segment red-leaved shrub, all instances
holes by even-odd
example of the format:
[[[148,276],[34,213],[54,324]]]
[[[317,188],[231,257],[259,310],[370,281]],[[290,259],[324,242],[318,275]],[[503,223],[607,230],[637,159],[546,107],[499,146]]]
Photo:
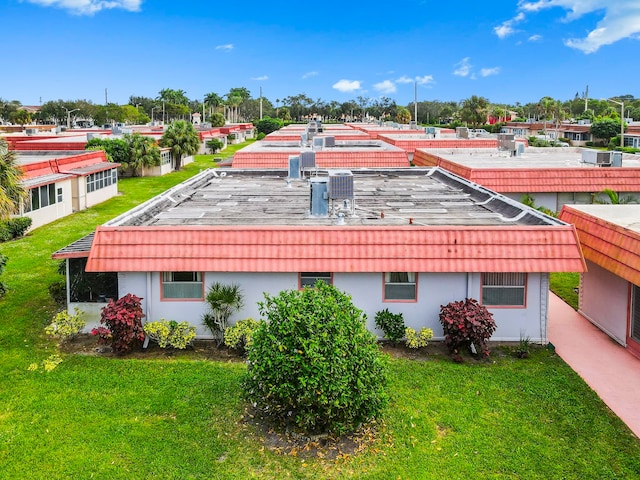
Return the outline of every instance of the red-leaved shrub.
[[[482,305],[477,300],[468,298],[463,301],[455,301],[441,307],[439,318],[441,324],[442,324],[445,336],[445,343],[451,351],[457,354],[462,347],[470,347],[473,342],[477,350],[481,351],[483,355],[488,356],[489,352],[488,341],[496,329],[496,325],[492,314]]]
[[[121,354],[127,353],[144,339],[144,332],[141,320],[144,316],[141,305],[141,298],[131,294],[128,294],[123,297],[115,301],[111,300],[102,310],[100,323],[106,326],[91,330],[93,335],[99,335],[101,343],[110,343],[114,353]]]

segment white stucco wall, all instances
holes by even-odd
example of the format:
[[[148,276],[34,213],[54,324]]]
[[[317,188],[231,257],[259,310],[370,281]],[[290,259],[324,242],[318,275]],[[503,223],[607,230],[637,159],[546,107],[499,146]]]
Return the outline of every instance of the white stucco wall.
[[[448,273],[418,273],[418,302],[383,302],[383,273],[335,273],[332,280],[335,286],[351,295],[355,305],[366,313],[368,329],[382,338],[382,332],[375,329],[375,312],[387,308],[394,313],[402,313],[407,326],[418,330],[424,326],[434,330],[434,339],[443,339],[443,333],[438,318],[441,305],[468,297],[480,299],[480,274]],[[132,293],[143,298],[143,308],[147,317],[144,321],[168,320],[187,321],[196,326],[199,338],[210,338],[210,332],[201,324],[201,317],[206,311],[206,301],[178,301],[161,299],[160,273],[119,273],[119,297]],[[529,336],[533,342],[546,342],[546,306],[548,283],[540,280],[547,277],[537,274],[528,274],[527,308],[490,308],[498,327],[491,340],[498,341],[516,341],[523,335]],[[249,317],[260,318],[257,303],[264,300],[263,291],[275,296],[282,290],[298,288],[298,273],[204,273],[205,295],[209,286],[215,281],[226,283],[238,283],[243,289],[245,308],[231,317],[231,323]]]
[[[24,216],[30,217],[32,220],[32,224],[30,230],[34,229],[64,217],[72,213],[72,179],[55,182],[56,194],[57,199],[57,190],[62,187],[62,202],[57,202],[52,205],[32,211],[24,213]]]
[[[586,260],[588,271],[581,275],[579,309],[580,313],[619,343],[626,346],[629,293],[629,282],[617,276],[592,262]]]
[[[116,183],[103,188],[102,188],[86,194],[86,208],[99,204],[105,201],[118,195],[118,184]]]

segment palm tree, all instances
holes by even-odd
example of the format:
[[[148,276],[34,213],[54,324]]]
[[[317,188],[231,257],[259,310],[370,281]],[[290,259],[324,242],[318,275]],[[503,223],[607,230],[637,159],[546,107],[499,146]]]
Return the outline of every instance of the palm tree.
[[[209,328],[217,342],[221,343],[231,315],[235,312],[241,310],[244,304],[244,296],[238,284],[226,285],[220,282],[214,282],[210,287],[206,297],[206,300],[209,305],[209,312],[203,316],[203,323]]]
[[[0,220],[6,220],[12,215],[18,212],[21,204],[27,197],[27,192],[20,181],[23,175],[22,170],[17,163],[16,155],[13,151],[9,151],[7,143],[0,139]]]
[[[164,133],[160,141],[160,146],[171,148],[171,153],[174,163],[174,168],[176,171],[181,169],[183,157],[192,155],[198,152],[200,145],[200,140],[198,134],[192,124],[183,120],[179,120],[171,124]]]
[[[469,124],[474,128],[476,128],[480,125],[486,123],[488,111],[489,111],[489,101],[485,98],[474,95],[467,99],[463,100],[461,105],[460,114],[461,120]]]
[[[138,133],[123,136],[129,148],[129,160],[126,165],[131,169],[132,176],[136,176],[145,168],[160,165],[161,160],[160,151],[155,141],[151,138],[143,136]]]
[[[616,191],[609,189],[605,189],[599,193],[606,195],[607,199],[603,200],[596,199],[594,203],[619,205],[624,204],[634,204],[638,203],[638,199],[632,195],[620,196]]]

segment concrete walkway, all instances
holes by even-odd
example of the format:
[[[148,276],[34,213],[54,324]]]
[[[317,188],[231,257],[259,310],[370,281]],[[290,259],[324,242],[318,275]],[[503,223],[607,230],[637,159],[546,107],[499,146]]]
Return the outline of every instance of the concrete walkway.
[[[640,438],[640,360],[632,355],[623,347],[617,343],[552,293],[550,293],[548,334],[549,340],[555,347],[558,355],[581,376],[615,414]]]

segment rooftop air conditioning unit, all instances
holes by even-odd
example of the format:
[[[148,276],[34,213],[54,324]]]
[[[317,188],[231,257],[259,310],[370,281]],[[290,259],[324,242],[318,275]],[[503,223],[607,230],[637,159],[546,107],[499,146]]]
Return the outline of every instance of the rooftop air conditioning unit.
[[[314,137],[313,139],[312,148],[315,150],[322,150],[325,146],[325,138],[327,137]]]
[[[25,131],[26,135],[33,135],[37,133],[37,129],[30,128],[26,128]]]
[[[469,129],[466,127],[456,127],[456,135],[458,138],[467,139],[469,138]]]
[[[333,200],[354,199],[354,190],[353,175],[350,170],[329,170],[329,198]]]
[[[327,147],[335,147],[335,136],[328,136],[324,137],[324,146]]]
[[[311,151],[305,151],[301,152],[299,156],[300,168],[302,171],[316,168],[315,152]]]
[[[504,151],[516,151],[516,146],[515,135],[513,134],[500,133],[497,137],[498,137],[498,149]]]

